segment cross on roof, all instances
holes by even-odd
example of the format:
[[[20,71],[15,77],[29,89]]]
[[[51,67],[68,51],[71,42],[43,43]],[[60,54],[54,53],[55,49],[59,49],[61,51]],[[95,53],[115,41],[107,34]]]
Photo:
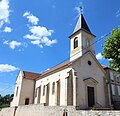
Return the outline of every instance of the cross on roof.
[[[80,8],[80,14],[83,14],[83,8],[81,4],[79,8]]]

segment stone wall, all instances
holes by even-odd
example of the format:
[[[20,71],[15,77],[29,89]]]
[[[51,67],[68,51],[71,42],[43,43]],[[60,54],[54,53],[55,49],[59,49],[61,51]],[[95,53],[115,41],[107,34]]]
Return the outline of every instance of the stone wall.
[[[14,112],[15,108],[13,107],[9,108],[5,108],[0,111],[0,116],[14,116]]]
[[[1,109],[3,110],[1,111],[0,112],[0,116],[63,116],[64,109],[65,111],[66,109],[66,111],[68,115],[66,116],[120,116],[120,111],[95,111],[89,110],[91,111],[87,110],[76,110],[74,106],[63,107],[53,106],[54,107],[50,106],[34,105],[30,105],[28,106],[20,106],[16,109],[16,113],[14,110],[15,109],[14,107],[10,108]]]

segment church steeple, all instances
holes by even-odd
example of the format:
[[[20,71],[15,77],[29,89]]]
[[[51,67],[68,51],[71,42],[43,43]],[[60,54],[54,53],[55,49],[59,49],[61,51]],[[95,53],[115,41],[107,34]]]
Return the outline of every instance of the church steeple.
[[[94,53],[94,45],[91,45],[94,43],[94,39],[96,36],[92,34],[84,18],[83,14],[82,7],[80,7],[80,15],[74,30],[72,34],[69,38],[71,39],[71,46],[70,57],[70,61],[74,60],[81,56],[88,51],[90,51]]]
[[[80,14],[80,16],[77,23],[75,28],[73,34],[79,30],[82,29],[89,32],[90,34],[91,32],[83,16],[83,14]]]

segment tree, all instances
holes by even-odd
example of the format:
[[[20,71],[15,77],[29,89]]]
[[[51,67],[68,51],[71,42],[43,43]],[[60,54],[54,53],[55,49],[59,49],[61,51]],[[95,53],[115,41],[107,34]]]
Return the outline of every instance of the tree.
[[[109,60],[110,66],[112,69],[115,69],[120,72],[120,26],[119,28],[115,29],[112,31],[110,36],[106,38],[105,43],[106,44],[103,44],[104,49],[102,54],[104,57],[104,58]]]
[[[1,106],[3,102],[3,98],[0,93],[0,104]]]
[[[3,97],[0,93],[0,108],[9,107],[10,105],[11,100],[12,101],[14,95],[12,93],[11,95],[9,94]]]

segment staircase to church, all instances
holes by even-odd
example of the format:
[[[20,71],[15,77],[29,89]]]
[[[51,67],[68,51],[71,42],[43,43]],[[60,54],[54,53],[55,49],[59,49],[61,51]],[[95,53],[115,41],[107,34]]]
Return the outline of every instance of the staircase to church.
[[[120,101],[114,101],[113,103],[114,109],[119,110],[120,110]]]
[[[93,110],[113,110],[114,109],[112,104],[111,106],[104,108],[106,107],[104,107],[100,104],[96,102],[96,103],[92,109]]]

